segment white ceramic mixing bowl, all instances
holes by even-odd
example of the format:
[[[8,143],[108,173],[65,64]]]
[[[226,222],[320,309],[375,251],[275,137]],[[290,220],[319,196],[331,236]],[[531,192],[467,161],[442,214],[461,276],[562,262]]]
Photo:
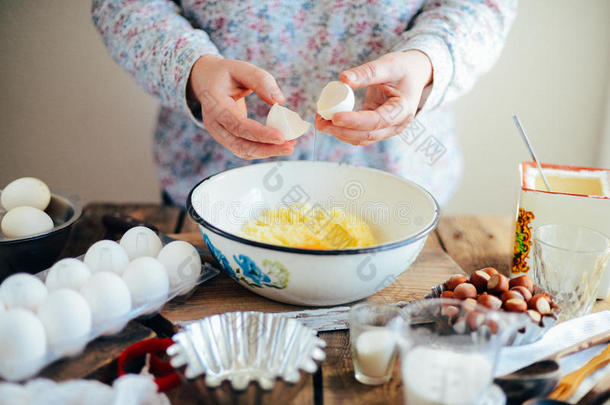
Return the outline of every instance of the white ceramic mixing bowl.
[[[340,304],[355,301],[371,295],[389,285],[414,262],[422,248],[429,233],[435,228],[440,214],[438,204],[430,193],[413,182],[379,170],[338,163],[314,161],[282,161],[250,165],[225,171],[206,178],[194,187],[187,200],[188,212],[198,224],[206,244],[223,269],[240,284],[256,293],[271,299],[291,304],[315,306]],[[245,222],[259,215],[262,210],[306,202],[320,209],[339,208],[359,216],[367,222],[379,244],[371,247],[336,250],[315,250],[278,246],[251,240],[242,236],[241,229]],[[320,232],[328,232],[322,223],[317,223]]]

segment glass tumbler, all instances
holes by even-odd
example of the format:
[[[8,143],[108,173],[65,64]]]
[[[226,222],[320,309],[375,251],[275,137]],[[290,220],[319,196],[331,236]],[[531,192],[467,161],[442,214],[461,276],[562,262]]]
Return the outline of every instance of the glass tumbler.
[[[550,224],[541,226],[535,229],[533,235],[533,270],[532,277],[536,285],[553,296],[560,309],[559,322],[586,314],[590,312],[594,303],[598,287],[605,270],[610,252],[608,237],[597,231],[582,226]]]
[[[395,330],[399,329],[406,319],[404,314],[400,308],[396,306],[378,303],[363,303],[353,306],[350,312],[350,335],[352,358],[354,366],[356,380],[364,384],[371,385],[383,384],[391,379],[398,350]]]
[[[521,314],[495,311],[477,304],[475,301],[439,298],[417,301],[409,304],[404,310],[407,320],[399,340],[403,388],[407,405],[481,405],[491,403],[495,405],[502,404],[502,398],[493,399],[492,381],[499,350],[528,320]]]

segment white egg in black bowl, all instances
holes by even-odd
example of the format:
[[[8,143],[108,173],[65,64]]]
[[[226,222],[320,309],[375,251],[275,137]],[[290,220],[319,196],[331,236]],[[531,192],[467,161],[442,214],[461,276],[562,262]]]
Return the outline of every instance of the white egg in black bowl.
[[[358,300],[369,296],[393,283],[414,262],[440,218],[440,208],[431,193],[415,183],[384,171],[340,163],[315,161],[279,161],[251,165],[225,171],[208,177],[194,187],[187,200],[188,212],[199,225],[205,244],[223,269],[242,286],[265,297],[290,304],[316,306],[341,304]],[[295,204],[308,204],[322,213],[337,209],[359,217],[370,229],[376,243],[363,247],[344,246],[340,248],[308,248],[289,246],[258,240],[244,234],[244,224],[258,218],[265,210],[291,207]],[[329,237],[331,230],[317,223],[315,229]]]
[[[12,274],[19,272],[27,272],[33,274],[50,267],[59,257],[68,239],[70,231],[74,223],[80,218],[82,210],[77,197],[67,195],[50,189],[50,199],[44,211],[30,206],[21,206],[12,208],[7,212],[0,207],[0,220],[5,220],[12,210],[13,220],[4,222],[5,226],[13,231],[29,231],[19,229],[24,223],[19,216],[24,215],[28,218],[32,218],[28,214],[34,213],[30,231],[37,232],[28,236],[9,237],[0,232],[0,282]],[[45,224],[50,219],[53,224]]]

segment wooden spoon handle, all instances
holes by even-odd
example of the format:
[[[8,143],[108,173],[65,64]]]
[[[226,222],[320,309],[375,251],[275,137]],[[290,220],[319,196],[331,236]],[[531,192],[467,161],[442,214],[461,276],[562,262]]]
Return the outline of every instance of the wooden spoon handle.
[[[599,354],[592,359],[581,368],[563,377],[560,381],[556,390],[549,395],[549,398],[560,400],[566,400],[572,396],[585,378],[600,368],[610,363],[610,345],[606,345],[608,346]]]
[[[550,359],[557,361],[562,357],[571,354],[584,350],[597,345],[603,343],[610,341],[610,331],[597,335],[592,337],[586,340],[569,347],[553,355]]]

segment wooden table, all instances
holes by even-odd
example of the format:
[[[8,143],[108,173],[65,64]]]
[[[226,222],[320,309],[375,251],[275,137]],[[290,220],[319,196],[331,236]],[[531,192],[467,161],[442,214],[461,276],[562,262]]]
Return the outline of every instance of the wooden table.
[[[451,274],[463,272],[469,273],[482,267],[493,266],[507,274],[512,251],[513,220],[509,217],[496,217],[450,216],[442,218],[436,231],[430,235],[424,249],[413,266],[396,281],[369,299],[390,302],[421,299],[430,286],[440,283]],[[143,322],[131,322],[119,336],[97,340],[91,343],[83,354],[74,359],[60,361],[44,369],[41,375],[57,380],[87,377],[111,383],[116,374],[116,358],[125,347],[144,338],[156,336],[170,336],[178,329],[176,322],[196,319],[216,313],[243,310],[274,312],[294,311],[301,308],[268,300],[252,293],[238,285],[224,274],[200,286],[187,301],[168,303],[158,316]],[[397,366],[390,382],[381,386],[369,387],[356,382],[353,375],[349,338],[347,331],[319,333],[326,342],[326,360],[316,374],[305,380],[292,404],[403,404],[401,379]],[[82,254],[94,242],[105,237],[116,238],[118,235],[108,235],[101,222],[101,215],[117,212],[124,213],[157,226],[161,231],[202,246],[195,224],[178,208],[146,204],[88,204],[84,211],[83,218],[76,224],[63,256],[76,256]],[[172,403],[199,403],[197,395],[192,387],[182,387],[168,392]],[[608,301],[597,303],[597,309],[610,308]]]

